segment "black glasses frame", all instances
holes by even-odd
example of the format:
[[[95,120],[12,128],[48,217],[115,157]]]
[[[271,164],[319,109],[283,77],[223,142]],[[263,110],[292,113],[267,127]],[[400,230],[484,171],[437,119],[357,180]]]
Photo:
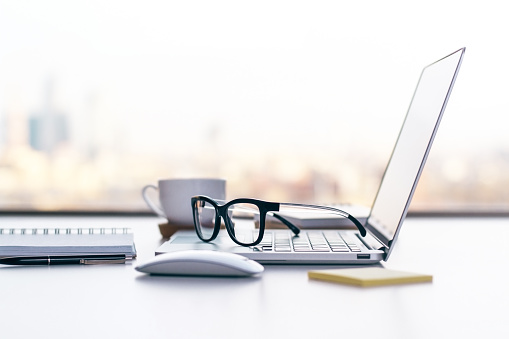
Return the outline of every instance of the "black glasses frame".
[[[324,206],[310,205],[291,203],[283,203],[269,202],[256,199],[244,198],[235,199],[221,205],[215,200],[206,196],[193,196],[191,200],[195,230],[199,238],[205,242],[209,242],[215,239],[219,233],[221,225],[221,217],[225,222],[225,227],[231,239],[237,244],[243,246],[256,246],[262,241],[265,229],[265,221],[267,213],[272,212],[278,212],[281,205],[326,210],[340,215],[352,221],[358,229],[363,238],[367,233],[364,227],[357,219],[346,212],[335,208]],[[227,212],[230,206],[242,203],[251,204],[257,206],[260,214],[259,227],[259,234],[257,239],[251,243],[242,243],[238,241],[235,235],[234,224]],[[214,223],[214,229],[210,237],[205,237],[202,233],[199,219],[198,202],[201,201],[206,202],[213,206],[216,212]],[[300,229],[277,213],[272,213],[273,216],[279,220],[291,230],[296,235],[300,234]]]
[[[205,196],[196,196],[191,198],[191,202],[193,210],[193,214],[195,229],[198,236],[203,242],[209,242],[215,239],[219,233],[221,224],[221,218],[223,218],[227,232],[232,240],[239,245],[244,246],[254,246],[260,243],[263,237],[265,228],[265,220],[267,212],[274,211],[279,211],[280,205],[279,203],[268,202],[255,199],[243,198],[235,199],[223,205],[219,205],[215,200]],[[253,243],[242,243],[238,241],[235,235],[234,225],[233,222],[228,214],[229,207],[235,204],[239,204],[242,203],[254,204],[259,210],[260,215],[259,232],[258,238]],[[214,229],[210,238],[204,237],[199,226],[199,220],[197,204],[200,201],[204,201],[212,205],[216,211],[216,217],[214,223]],[[297,235],[300,231],[297,227]]]

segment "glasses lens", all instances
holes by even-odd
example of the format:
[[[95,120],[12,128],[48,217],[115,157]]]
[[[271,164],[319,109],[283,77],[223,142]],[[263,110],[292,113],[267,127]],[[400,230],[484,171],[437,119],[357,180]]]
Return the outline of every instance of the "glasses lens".
[[[203,240],[207,240],[211,238],[213,234],[215,225],[216,218],[216,211],[213,205],[203,200],[196,201],[194,210],[197,229],[197,231]]]
[[[256,205],[247,203],[240,203],[229,206],[228,211],[228,215],[227,226],[232,234],[239,243],[246,245],[250,245],[257,240],[260,232],[259,225],[259,210]],[[253,224],[255,225],[255,229],[253,231]]]

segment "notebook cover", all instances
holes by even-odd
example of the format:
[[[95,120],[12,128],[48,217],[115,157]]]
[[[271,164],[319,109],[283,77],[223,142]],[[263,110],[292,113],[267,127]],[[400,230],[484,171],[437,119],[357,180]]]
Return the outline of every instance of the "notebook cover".
[[[400,284],[424,282],[432,282],[432,276],[423,274],[401,271],[387,269],[379,267],[362,267],[364,268],[340,269],[333,269],[310,271],[308,273],[308,278],[347,284],[365,287],[385,285]]]

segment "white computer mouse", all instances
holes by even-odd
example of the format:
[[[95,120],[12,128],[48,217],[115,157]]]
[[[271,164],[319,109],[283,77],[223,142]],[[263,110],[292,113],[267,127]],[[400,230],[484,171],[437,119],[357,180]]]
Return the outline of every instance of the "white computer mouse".
[[[203,276],[249,276],[258,274],[264,271],[264,267],[258,263],[243,256],[231,253],[208,250],[185,250],[161,254],[134,268],[140,272],[159,275]]]

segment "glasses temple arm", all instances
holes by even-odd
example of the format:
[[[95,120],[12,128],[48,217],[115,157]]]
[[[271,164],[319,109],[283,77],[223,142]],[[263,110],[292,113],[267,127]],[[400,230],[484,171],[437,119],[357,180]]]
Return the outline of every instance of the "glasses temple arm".
[[[358,229],[362,236],[362,237],[366,237],[367,232],[365,228],[355,217],[344,211],[332,207],[324,206],[313,205],[309,205],[294,203],[283,203],[280,205],[295,206],[293,207],[315,208],[332,211],[333,212],[338,213],[344,217],[348,218],[349,220],[353,222]],[[284,220],[290,224],[292,224],[286,220]],[[284,224],[290,227],[287,223]],[[281,216],[278,217],[282,218]],[[284,223],[281,219],[280,220]],[[275,213],[274,216],[276,216]]]
[[[300,233],[300,229],[289,221],[284,218],[278,214],[274,213],[271,213],[273,216],[284,224],[296,235],[297,235]]]
[[[358,229],[361,234],[362,237],[365,237],[367,233],[365,228],[364,227],[356,218],[349,214],[348,213],[347,218],[353,222]]]

